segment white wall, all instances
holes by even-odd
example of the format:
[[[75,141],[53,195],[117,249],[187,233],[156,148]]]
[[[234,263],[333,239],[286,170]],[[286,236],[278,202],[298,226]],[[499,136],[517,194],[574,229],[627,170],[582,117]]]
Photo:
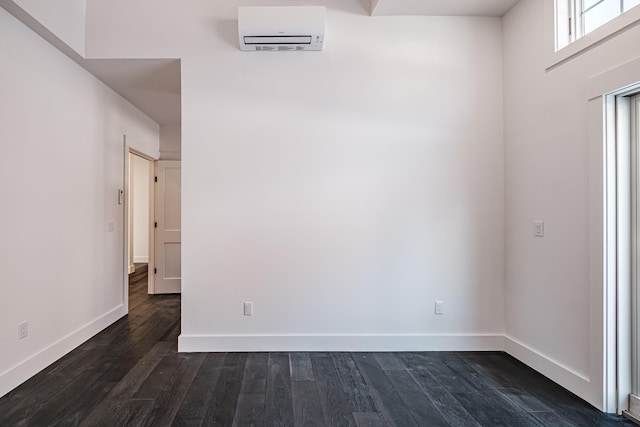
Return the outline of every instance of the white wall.
[[[85,31],[87,0],[58,0],[54,1],[46,0],[13,0],[17,4],[78,53],[84,56],[85,48]]]
[[[240,52],[237,47],[236,5],[195,1],[187,9],[176,3],[157,8],[152,0],[132,3],[120,0],[111,2],[88,2],[87,51],[93,57],[182,57],[183,274],[181,350],[272,349],[389,349],[502,348],[503,320],[503,222],[502,47],[500,18],[368,17],[361,1],[328,1],[326,44],[324,52],[258,54]],[[255,303],[255,317],[242,317],[242,303],[247,300]],[[442,317],[432,314],[435,299],[445,300],[446,314]]]
[[[549,376],[599,408],[603,408],[603,190],[602,100],[588,101],[587,89],[591,78],[639,57],[640,27],[630,29],[546,72],[544,2],[537,0],[523,0],[504,17],[506,213],[506,301],[507,351]],[[545,238],[534,238],[533,220],[545,220]]]
[[[160,128],[160,144],[161,160],[181,160],[181,125],[162,125]]]
[[[2,395],[126,313],[124,294],[124,257],[123,206],[117,204],[117,190],[124,187],[124,160],[123,133],[136,150],[158,156],[158,126],[80,67],[0,8],[0,104],[2,155],[0,159],[0,192],[1,208],[0,284],[0,391]],[[19,341],[17,337],[18,323],[29,321],[29,337]]]
[[[149,255],[149,202],[150,180],[150,170],[151,164],[148,160],[132,154],[133,186],[133,259],[135,263],[147,263]]]

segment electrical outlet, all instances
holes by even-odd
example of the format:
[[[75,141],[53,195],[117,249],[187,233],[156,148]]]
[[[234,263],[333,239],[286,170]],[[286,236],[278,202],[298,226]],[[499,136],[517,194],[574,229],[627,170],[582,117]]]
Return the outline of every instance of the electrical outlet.
[[[444,313],[444,309],[443,305],[444,305],[443,301],[441,301],[437,300],[436,302],[435,300],[435,314],[438,315],[443,315]]]
[[[28,322],[24,321],[26,322],[23,322],[19,323],[18,328],[18,339],[22,339],[27,337],[28,335]]]
[[[244,302],[244,316],[253,316],[253,302]]]

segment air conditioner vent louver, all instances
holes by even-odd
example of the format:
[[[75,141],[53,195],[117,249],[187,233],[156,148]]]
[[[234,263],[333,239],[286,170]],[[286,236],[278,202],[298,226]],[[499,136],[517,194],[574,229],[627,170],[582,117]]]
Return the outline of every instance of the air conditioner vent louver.
[[[266,7],[238,7],[238,25],[240,49],[246,51],[293,51],[322,50],[324,37],[325,6],[268,6]]]

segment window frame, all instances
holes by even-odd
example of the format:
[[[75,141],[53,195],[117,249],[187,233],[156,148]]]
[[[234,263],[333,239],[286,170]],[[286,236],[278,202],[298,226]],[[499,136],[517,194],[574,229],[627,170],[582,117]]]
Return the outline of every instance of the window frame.
[[[616,17],[599,27],[570,43],[561,49],[557,49],[558,9],[559,2],[567,3],[567,0],[545,0],[544,6],[545,20],[545,62],[547,71],[569,60],[584,51],[602,42],[608,38],[621,32],[640,21],[640,7],[634,7]]]
[[[560,16],[563,10],[562,18],[557,18],[556,37],[556,50],[560,50],[590,33],[594,31],[601,26],[617,18],[627,11],[625,8],[625,0],[612,0],[612,3],[617,3],[617,10],[616,15],[591,31],[585,33],[586,23],[586,16],[589,12],[593,13],[597,7],[608,0],[596,0],[593,4],[586,8],[584,4],[586,0],[556,0],[556,15]],[[565,11],[568,12],[566,18],[569,22],[563,26],[560,19],[565,19]],[[560,39],[563,38],[567,40],[566,44],[560,47]],[[568,34],[560,35],[561,29],[564,31],[568,30]]]

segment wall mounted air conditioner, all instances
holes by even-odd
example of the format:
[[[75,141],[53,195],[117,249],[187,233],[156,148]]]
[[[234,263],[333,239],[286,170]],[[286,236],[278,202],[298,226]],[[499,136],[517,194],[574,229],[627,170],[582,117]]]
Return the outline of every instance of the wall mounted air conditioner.
[[[264,6],[262,7],[238,7],[238,25],[240,49],[244,51],[306,51],[310,50],[317,51],[322,50],[325,25],[325,6]]]

